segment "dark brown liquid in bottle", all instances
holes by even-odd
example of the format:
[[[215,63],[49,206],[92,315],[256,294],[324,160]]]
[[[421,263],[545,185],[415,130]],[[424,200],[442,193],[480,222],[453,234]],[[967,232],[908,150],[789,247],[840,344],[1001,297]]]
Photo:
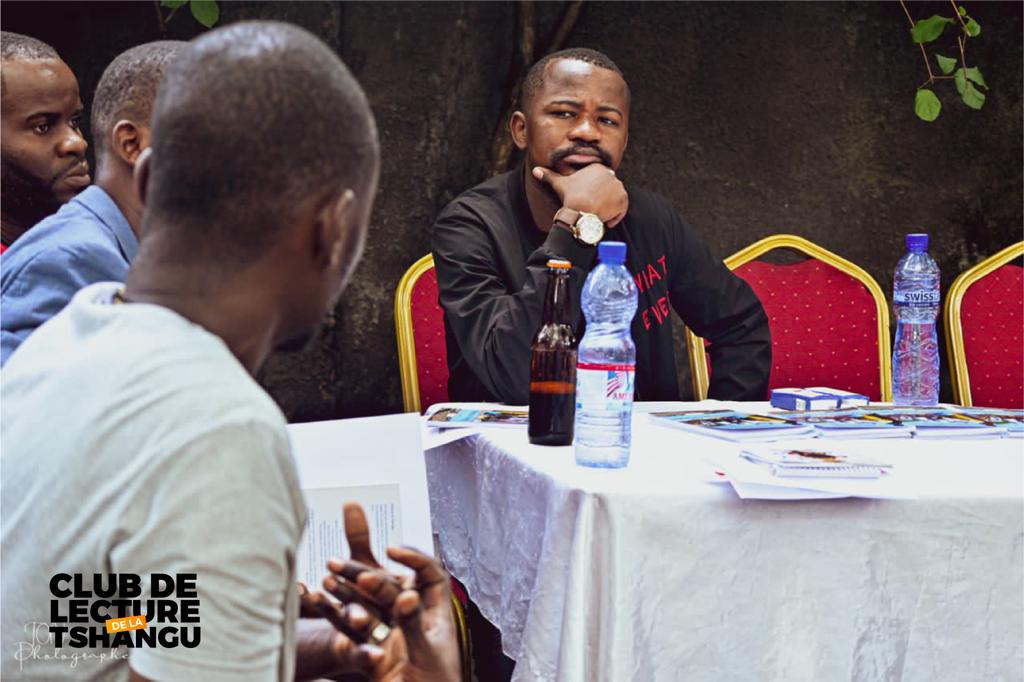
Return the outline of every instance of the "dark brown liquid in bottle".
[[[568,281],[569,268],[550,267],[545,301],[544,322],[532,343],[529,416],[529,439],[531,443],[545,445],[568,445],[572,443],[574,431],[576,374],[576,342],[569,319],[570,313]]]

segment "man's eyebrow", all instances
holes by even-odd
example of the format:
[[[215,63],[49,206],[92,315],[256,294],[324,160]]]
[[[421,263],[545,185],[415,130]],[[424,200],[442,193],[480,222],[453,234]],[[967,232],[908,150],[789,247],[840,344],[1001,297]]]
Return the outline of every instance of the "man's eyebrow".
[[[50,111],[37,111],[29,114],[26,118],[26,120],[31,120],[36,118],[40,118],[53,119],[58,118],[62,116],[62,112]]]
[[[567,99],[562,99],[560,100],[555,100],[548,102],[548,106],[557,105],[564,105],[578,107],[582,106],[582,104],[579,100]]]
[[[618,114],[619,116],[623,116],[623,113],[616,107],[609,105],[602,105],[597,108],[599,112],[612,112]]]

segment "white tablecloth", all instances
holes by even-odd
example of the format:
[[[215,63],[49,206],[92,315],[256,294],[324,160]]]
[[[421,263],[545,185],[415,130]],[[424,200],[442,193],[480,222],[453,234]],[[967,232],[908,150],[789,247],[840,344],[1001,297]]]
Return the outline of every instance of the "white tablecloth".
[[[635,415],[630,468],[612,471],[575,467],[572,448],[531,447],[524,431],[495,429],[427,451],[432,518],[447,566],[465,584],[484,615],[501,629],[505,652],[517,661],[514,680],[604,681],[747,680],[1021,680],[1024,663],[1024,444],[1019,440],[943,441],[887,440],[874,443],[917,488],[917,500],[846,499],[792,502],[740,500],[727,484],[709,482],[705,453],[738,451],[739,446],[649,424],[645,415]]]

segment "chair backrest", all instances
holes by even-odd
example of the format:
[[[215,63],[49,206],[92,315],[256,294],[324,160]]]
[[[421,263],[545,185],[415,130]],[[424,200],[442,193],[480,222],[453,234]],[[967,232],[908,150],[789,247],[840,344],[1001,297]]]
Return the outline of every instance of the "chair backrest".
[[[395,297],[395,316],[399,363],[404,408],[406,412],[420,412],[432,404],[448,401],[448,372],[443,311],[439,304],[436,274],[432,255],[428,254],[417,261],[408,269],[398,284]]]
[[[945,305],[945,330],[952,377],[954,400],[965,406],[1024,408],[1024,366],[1022,362],[1022,339],[1024,335],[1024,268],[1009,262],[1024,256],[1024,242],[1019,242],[1003,250],[963,273],[955,280],[947,295]]]
[[[773,356],[769,388],[823,386],[859,392],[875,400],[891,400],[891,350],[887,301],[876,281],[860,267],[801,237],[782,234],[765,238],[737,252],[725,260],[725,264],[749,284],[760,299],[769,319]],[[695,399],[706,397],[710,374],[704,341],[687,329],[686,334]],[[793,249],[809,257],[794,264],[779,265],[754,260],[765,253],[778,248]]]

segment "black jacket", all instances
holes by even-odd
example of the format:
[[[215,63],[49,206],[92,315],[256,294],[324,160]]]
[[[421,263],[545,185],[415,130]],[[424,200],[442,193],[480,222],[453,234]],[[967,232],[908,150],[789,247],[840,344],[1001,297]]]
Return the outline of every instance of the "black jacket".
[[[572,262],[570,281],[577,338],[582,337],[583,320],[578,299],[586,276],[596,264],[596,248],[579,244],[565,229],[554,229],[546,234],[535,228],[525,195],[523,167],[490,179],[456,197],[441,213],[433,226],[432,240],[441,304],[445,312],[450,399],[454,401],[501,401],[515,405],[529,402],[530,343],[541,324],[548,260],[556,256]],[[715,258],[697,234],[685,224],[663,197],[629,186],[629,210],[622,223],[605,233],[605,239],[627,243],[627,268],[633,273],[640,300],[631,331],[637,348],[636,391],[637,400],[679,400],[669,304],[695,333],[709,340],[712,365],[709,398],[762,401],[766,397],[771,358],[769,327],[762,305],[749,286]]]

